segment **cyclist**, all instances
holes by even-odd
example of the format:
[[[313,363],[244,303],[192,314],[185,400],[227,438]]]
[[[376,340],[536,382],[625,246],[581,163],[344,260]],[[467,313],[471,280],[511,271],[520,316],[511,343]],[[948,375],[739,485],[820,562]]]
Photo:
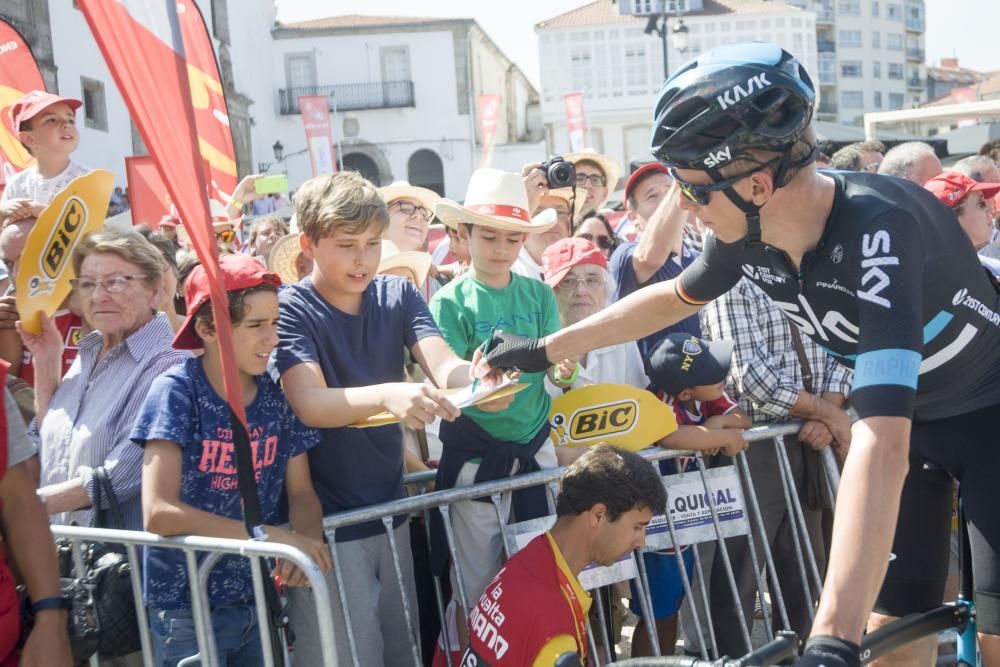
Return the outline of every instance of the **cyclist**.
[[[640,338],[693,314],[746,276],[763,289],[800,329],[855,372],[852,399],[861,419],[852,427],[805,398],[794,412],[826,423],[837,440],[852,447],[843,472],[827,580],[801,665],[858,665],[858,644],[870,610],[881,612],[868,628],[897,616],[940,604],[947,567],[950,488],[947,479],[922,465],[928,460],[961,481],[971,534],[981,648],[986,664],[1000,664],[1000,521],[994,511],[993,488],[1000,472],[1000,449],[990,443],[1000,397],[1000,298],[950,211],[917,185],[900,179],[863,173],[818,172],[816,139],[810,124],[815,98],[813,82],[793,56],[774,45],[756,43],[724,46],[691,60],[663,84],[656,107],[651,149],[680,185],[679,205],[694,212],[710,231],[703,254],[676,279],[643,289],[595,315],[543,339],[522,339],[498,332],[483,364],[532,371],[592,349]],[[905,657],[905,664],[918,664],[927,659],[926,655]]]

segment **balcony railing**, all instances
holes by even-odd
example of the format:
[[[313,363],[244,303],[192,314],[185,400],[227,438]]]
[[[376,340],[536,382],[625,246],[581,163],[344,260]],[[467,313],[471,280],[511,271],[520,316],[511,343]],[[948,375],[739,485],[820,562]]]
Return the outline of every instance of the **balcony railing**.
[[[838,113],[838,106],[834,103],[822,102],[818,108],[818,113],[825,115],[834,115]]]
[[[834,13],[832,8],[821,8],[817,7],[816,12],[816,23],[830,24],[834,22]]]
[[[921,89],[925,87],[925,80],[921,78],[917,77],[911,77],[907,79],[907,84],[909,88],[914,88]]]
[[[920,18],[907,17],[905,22],[907,30],[915,32],[925,32],[925,23],[924,19]]]
[[[375,82],[321,86],[299,87],[278,89],[280,114],[287,115],[300,113],[298,98],[302,96],[319,95],[328,97],[330,109],[335,107],[338,111],[409,107],[415,106],[413,81],[407,80],[401,81]]]
[[[908,59],[923,62],[925,57],[925,53],[924,49],[918,48],[906,48],[906,55]]]
[[[821,53],[826,52],[836,52],[836,45],[834,41],[830,40],[817,40],[817,51]]]

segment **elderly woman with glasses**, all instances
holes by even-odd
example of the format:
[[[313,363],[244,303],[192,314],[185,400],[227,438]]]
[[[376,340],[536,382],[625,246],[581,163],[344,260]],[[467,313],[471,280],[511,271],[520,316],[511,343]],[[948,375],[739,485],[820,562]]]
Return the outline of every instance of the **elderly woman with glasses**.
[[[79,299],[84,320],[95,330],[78,341],[79,354],[64,376],[60,368],[63,338],[50,319],[42,315],[41,333],[31,334],[18,321],[17,328],[35,361],[36,425],[41,461],[41,487],[38,492],[56,522],[72,520],[91,526],[95,493],[95,469],[106,473],[126,529],[142,529],[140,486],[143,450],[129,438],[139,408],[153,379],[190,353],[172,349],[173,328],[165,315],[158,310],[166,265],[160,252],[140,234],[131,230],[101,230],[85,236],[71,258],[75,272],[73,287]],[[109,497],[101,492],[101,509],[110,509]]]
[[[614,282],[608,270],[607,259],[598,247],[590,241],[582,238],[566,238],[551,245],[544,253],[545,281],[554,289],[562,327],[568,327],[601,310],[608,304],[614,292]],[[546,378],[546,389],[554,398],[571,389],[593,384],[626,384],[645,389],[649,383],[636,342],[628,342],[588,352],[571,367],[563,363],[555,368],[551,378]],[[562,464],[564,454],[571,459],[583,452],[577,448],[558,453]]]

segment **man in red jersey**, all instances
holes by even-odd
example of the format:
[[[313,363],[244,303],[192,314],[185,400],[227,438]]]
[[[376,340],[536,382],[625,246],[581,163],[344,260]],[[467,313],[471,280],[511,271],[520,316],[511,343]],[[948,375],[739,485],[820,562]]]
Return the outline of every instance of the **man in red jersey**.
[[[611,565],[629,551],[645,546],[645,530],[653,515],[664,512],[666,500],[663,484],[653,465],[640,456],[608,445],[595,446],[569,466],[562,478],[556,508],[557,519],[551,530],[537,537],[515,554],[487,587],[468,619],[470,644],[461,661],[462,667],[553,667],[560,658],[574,655],[585,665],[587,655],[586,622],[591,599],[578,581],[578,574],[590,564]]]

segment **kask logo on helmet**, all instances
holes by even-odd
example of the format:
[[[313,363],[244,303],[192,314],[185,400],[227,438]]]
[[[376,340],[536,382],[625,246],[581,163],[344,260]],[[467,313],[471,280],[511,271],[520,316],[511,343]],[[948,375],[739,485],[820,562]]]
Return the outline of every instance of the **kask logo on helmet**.
[[[766,79],[767,73],[762,72],[747,79],[746,89],[739,83],[716,97],[722,111],[739,102],[742,99],[748,97],[756,91],[762,90],[772,84]]]

